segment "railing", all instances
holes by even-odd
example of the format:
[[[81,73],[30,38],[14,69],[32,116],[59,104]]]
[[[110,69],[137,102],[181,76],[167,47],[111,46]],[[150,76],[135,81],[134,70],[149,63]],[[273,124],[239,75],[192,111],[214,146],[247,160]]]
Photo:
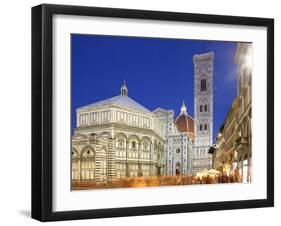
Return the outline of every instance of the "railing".
[[[235,147],[236,149],[240,149],[246,146],[248,146],[249,142],[249,141],[248,137],[238,137],[235,142]]]

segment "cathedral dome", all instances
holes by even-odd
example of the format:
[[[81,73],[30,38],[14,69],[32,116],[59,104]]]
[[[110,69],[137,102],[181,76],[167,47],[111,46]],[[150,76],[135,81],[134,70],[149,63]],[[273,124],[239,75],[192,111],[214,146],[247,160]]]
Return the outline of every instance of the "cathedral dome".
[[[187,132],[194,133],[194,123],[193,119],[188,115],[182,114],[178,116],[175,122],[180,132]]]
[[[176,118],[175,123],[180,132],[186,132],[193,136],[194,132],[194,121],[191,116],[188,115],[187,110],[184,101],[183,104],[181,108],[181,112],[179,116]]]

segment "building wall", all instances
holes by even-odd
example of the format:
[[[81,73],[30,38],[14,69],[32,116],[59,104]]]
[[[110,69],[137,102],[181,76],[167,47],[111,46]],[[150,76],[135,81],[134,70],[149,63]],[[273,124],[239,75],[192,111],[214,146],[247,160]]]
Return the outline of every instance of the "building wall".
[[[237,120],[238,102],[236,97],[233,101],[228,113],[220,130],[217,139],[216,150],[213,156],[214,163],[212,167],[228,175],[232,174],[234,169],[233,162],[234,162],[237,155],[235,151],[235,143],[238,135],[237,132]]]
[[[239,174],[242,181],[246,182],[252,181],[252,78],[252,44],[248,43],[238,43],[235,58],[235,62],[237,65],[237,87],[238,95],[237,97],[239,102],[238,107],[236,128],[238,135],[238,139],[236,145],[237,158]]]
[[[166,156],[165,169],[166,175],[172,176],[179,175],[187,175],[191,173],[192,171],[192,146],[187,134],[185,133],[179,133],[181,134],[168,135],[166,138],[166,151],[165,149]]]
[[[237,97],[235,98],[223,124],[223,128],[218,135],[217,140],[216,149],[213,155],[213,167],[228,175],[233,175],[241,182],[250,182],[252,179],[252,132],[251,124],[252,118],[251,102],[252,98],[251,92],[252,62],[252,44],[240,43],[237,46],[236,53],[234,61],[237,65]]]
[[[161,109],[157,109],[153,112],[159,120],[164,123],[165,133],[165,145],[164,149],[165,155],[165,166],[164,170],[166,175],[170,176],[181,175],[189,175],[192,171],[192,150],[193,146],[191,141],[187,133],[183,133],[179,132],[175,124],[174,119],[174,111]]]

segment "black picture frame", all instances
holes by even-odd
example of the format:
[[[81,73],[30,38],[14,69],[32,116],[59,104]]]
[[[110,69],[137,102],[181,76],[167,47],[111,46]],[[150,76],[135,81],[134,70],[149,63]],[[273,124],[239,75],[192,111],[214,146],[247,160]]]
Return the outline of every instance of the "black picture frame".
[[[265,207],[270,207],[274,206],[274,20],[266,18],[259,18],[228,16],[210,15],[168,12],[136,10],[126,9],[73,6],[43,4],[32,8],[32,218],[42,221],[50,221],[95,218],[120,217],[127,216],[159,214],[219,210]],[[186,204],[177,204],[153,206],[148,206],[124,208],[97,209],[93,210],[79,210],[55,212],[52,209],[53,196],[52,191],[52,101],[53,96],[52,91],[52,19],[54,14],[92,16],[119,18],[157,20],[220,24],[227,25],[244,25],[251,26],[266,27],[267,31],[267,151],[267,198],[254,200],[217,202]]]

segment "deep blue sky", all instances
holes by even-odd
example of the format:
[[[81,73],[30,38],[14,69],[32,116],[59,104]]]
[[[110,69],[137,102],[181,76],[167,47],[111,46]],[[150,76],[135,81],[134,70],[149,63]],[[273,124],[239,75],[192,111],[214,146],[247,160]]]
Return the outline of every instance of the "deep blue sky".
[[[147,108],[153,110],[159,107],[166,109],[173,109],[177,117],[183,100],[185,101],[189,113],[193,118],[194,112],[194,69],[192,59],[193,55],[212,51],[215,53],[214,70],[214,140],[216,138],[218,129],[223,122],[225,118],[233,99],[236,95],[236,66],[233,62],[237,42],[232,42],[189,40],[148,38],[113,36],[88,35],[72,34],[72,102],[72,130],[76,125],[76,116],[75,112],[76,108],[120,94],[120,88],[123,80],[125,80],[129,91],[129,96]]]

